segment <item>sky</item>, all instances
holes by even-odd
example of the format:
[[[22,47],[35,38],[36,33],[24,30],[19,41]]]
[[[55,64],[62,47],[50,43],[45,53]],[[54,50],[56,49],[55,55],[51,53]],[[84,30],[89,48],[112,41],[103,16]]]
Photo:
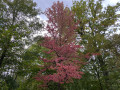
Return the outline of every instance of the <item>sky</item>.
[[[43,12],[48,8],[52,6],[53,2],[57,2],[58,0],[32,0],[37,3],[37,7],[41,9]],[[103,2],[103,6],[107,6],[109,4],[110,5],[114,5],[118,2],[120,2],[120,0],[106,0]],[[72,6],[72,1],[76,1],[74,0],[59,0],[59,1],[63,1],[64,5],[70,7]],[[43,20],[47,20],[47,18],[43,15],[42,15],[39,17]],[[81,0],[76,0],[79,1]]]
[[[33,0],[33,1],[37,3],[37,8],[40,8],[42,11],[43,12],[48,8],[50,8],[52,6],[53,2],[57,2],[58,0]],[[104,7],[108,5],[114,5],[118,2],[120,2],[120,0],[104,0],[103,5]],[[59,1],[64,3],[64,6],[71,7],[72,5],[72,1],[81,1],[79,0],[60,0]],[[47,18],[44,14],[40,14],[42,15],[38,16],[44,23],[45,25]],[[44,31],[40,32],[39,36],[40,35],[44,36],[47,32],[45,31]],[[39,35],[37,34],[33,35],[35,36]]]

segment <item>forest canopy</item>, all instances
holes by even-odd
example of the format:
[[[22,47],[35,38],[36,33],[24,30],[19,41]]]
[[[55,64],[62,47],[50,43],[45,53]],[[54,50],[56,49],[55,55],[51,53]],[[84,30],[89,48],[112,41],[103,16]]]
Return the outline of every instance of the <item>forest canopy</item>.
[[[51,7],[47,8],[44,12],[38,8],[37,3],[32,0],[0,0],[0,90],[119,90],[120,88],[120,39],[119,41],[120,36],[119,31],[120,33],[120,2],[116,3],[116,5],[107,5],[105,8],[103,5],[103,0],[87,0],[73,1],[71,7],[65,6],[64,2],[58,1],[54,2]],[[46,16],[48,20],[44,22],[39,18],[41,14]],[[46,31],[46,35],[40,35],[45,31]]]

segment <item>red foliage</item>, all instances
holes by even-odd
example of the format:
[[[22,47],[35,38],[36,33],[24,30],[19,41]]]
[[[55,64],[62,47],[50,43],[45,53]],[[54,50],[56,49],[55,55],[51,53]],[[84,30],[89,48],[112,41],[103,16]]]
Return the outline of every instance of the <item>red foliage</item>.
[[[47,83],[51,81],[62,84],[72,82],[72,80],[73,78],[78,79],[80,79],[83,72],[80,71],[80,67],[82,64],[83,63],[79,60],[81,59],[78,54],[77,52],[80,47],[79,45],[76,45],[75,39],[76,37],[75,30],[79,24],[74,22],[74,14],[66,7],[65,9],[63,3],[60,3],[58,0],[58,2],[53,4],[52,7],[47,9],[46,14],[49,20],[48,19],[48,23],[46,29],[48,31],[48,35],[45,36],[45,39],[42,45],[44,47],[49,49],[49,51],[45,53],[53,55],[51,59],[41,58],[41,60],[45,63],[43,67],[44,67],[38,74],[35,80],[42,81],[45,83]],[[50,71],[52,71],[50,70],[55,71],[55,72],[51,74],[45,72]]]

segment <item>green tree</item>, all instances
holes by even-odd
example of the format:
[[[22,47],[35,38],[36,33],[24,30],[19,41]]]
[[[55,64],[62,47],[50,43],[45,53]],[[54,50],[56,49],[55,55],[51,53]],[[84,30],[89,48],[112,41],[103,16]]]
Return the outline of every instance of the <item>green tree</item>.
[[[41,57],[49,57],[44,53],[42,52],[46,49],[42,47],[38,44],[42,43],[43,37],[38,36],[36,37],[35,37],[33,41],[34,41],[34,43],[26,49],[22,55],[22,57],[23,61],[19,67],[19,69],[17,73],[18,77],[17,80],[18,81],[20,86],[19,87],[17,90],[29,90],[27,89],[32,90],[37,90],[38,88],[38,86],[42,83],[37,82],[34,78],[37,74],[39,72],[40,68],[39,66],[42,65],[43,62],[38,58]]]
[[[110,63],[111,55],[110,49],[111,49],[108,45],[110,44],[110,40],[108,39],[110,34],[112,34],[115,29],[113,28],[110,29],[111,25],[112,26],[114,27],[115,23],[118,19],[118,16],[116,12],[120,9],[119,8],[120,4],[118,3],[114,6],[107,5],[109,6],[103,8],[102,3],[103,0],[96,0],[98,1],[92,0],[83,0],[79,1],[75,1],[74,0],[72,9],[76,16],[75,19],[80,21],[79,25],[79,29],[77,29],[77,31],[80,36],[82,40],[80,43],[81,44],[84,46],[84,51],[83,51],[85,54],[89,52],[90,52],[90,54],[94,53],[98,53],[102,54],[97,56],[96,55],[92,55],[92,57],[87,61],[90,62],[86,66],[84,70],[86,73],[87,75],[88,73],[90,74],[89,79],[92,81],[85,84],[83,85],[88,85],[89,88],[87,89],[86,86],[82,86],[84,89],[91,90],[95,90],[96,88],[99,90],[105,90],[105,89],[109,90],[114,88],[114,85],[112,88],[111,84],[112,86],[110,75],[110,71],[109,67],[112,67],[108,65]],[[114,60],[113,58],[112,60]],[[91,78],[93,79],[90,79]]]
[[[40,30],[40,29],[42,25],[38,17],[36,16],[40,14],[40,10],[38,9],[36,9],[36,3],[35,3],[31,0],[0,0],[0,74],[0,85],[1,89],[5,89],[3,88],[2,87],[6,85],[9,87],[8,90],[15,89],[14,87],[10,86],[11,81],[15,81],[17,76],[16,71],[17,73],[18,67],[22,61],[21,56],[24,51],[24,48],[26,44],[29,44],[31,37],[36,31]],[[10,77],[10,79],[7,79],[7,77]],[[5,81],[8,80],[10,81]],[[13,85],[12,83],[11,85]]]
[[[110,36],[109,41],[110,39],[110,43],[106,46],[109,47],[109,51],[111,54],[111,58],[109,58],[109,63],[108,64],[109,68],[108,66],[110,77],[111,80],[109,81],[112,83],[111,87],[113,87],[115,89],[120,89],[120,84],[119,86],[120,82],[119,83],[120,78],[119,80],[120,75],[119,77],[120,65],[119,67],[120,63],[120,42],[119,37],[120,39],[120,34],[112,34],[114,35]]]

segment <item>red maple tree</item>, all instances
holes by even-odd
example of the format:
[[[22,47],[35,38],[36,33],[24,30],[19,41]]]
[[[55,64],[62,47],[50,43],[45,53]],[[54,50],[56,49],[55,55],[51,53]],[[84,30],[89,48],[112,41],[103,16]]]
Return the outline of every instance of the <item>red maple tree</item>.
[[[48,35],[45,36],[45,39],[41,45],[49,50],[46,53],[51,55],[52,57],[49,59],[40,57],[42,58],[40,58],[44,63],[43,68],[38,74],[35,78],[39,81],[43,81],[46,84],[51,81],[55,82],[60,84],[69,83],[73,81],[73,77],[75,79],[80,79],[82,74],[84,73],[80,71],[81,64],[82,66],[81,58],[78,54],[77,52],[80,48],[80,46],[76,44],[76,36],[75,31],[78,25],[79,24],[74,22],[74,17],[75,17],[73,13],[72,12],[68,7],[64,7],[64,6],[63,2],[59,2],[59,0],[57,3],[53,3],[52,7],[47,9],[46,14],[48,18],[48,23],[46,29],[48,31]],[[51,71],[53,73],[46,73],[47,71]]]

